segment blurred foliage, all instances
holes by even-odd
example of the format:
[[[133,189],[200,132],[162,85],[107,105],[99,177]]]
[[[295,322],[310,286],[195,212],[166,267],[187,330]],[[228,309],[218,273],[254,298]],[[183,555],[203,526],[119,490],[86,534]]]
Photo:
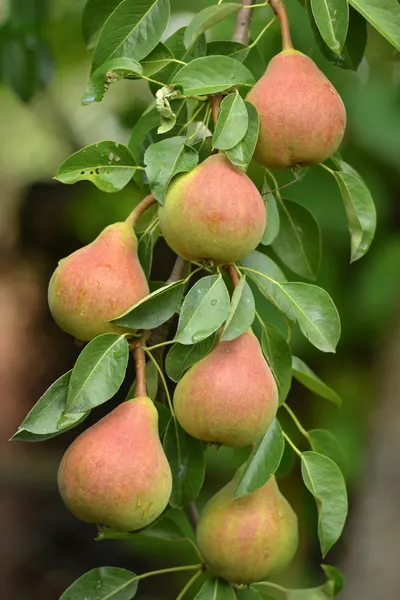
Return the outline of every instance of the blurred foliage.
[[[295,47],[309,55],[334,83],[344,100],[348,113],[348,126],[342,157],[353,165],[366,180],[377,206],[378,224],[376,237],[368,256],[349,266],[350,246],[344,211],[336,183],[328,173],[316,166],[297,182],[285,188],[284,195],[312,209],[323,231],[323,260],[316,284],[325,288],[337,304],[342,320],[342,336],[337,355],[322,355],[295,332],[292,351],[303,358],[344,399],[341,411],[294,384],[289,399],[307,428],[329,426],[339,439],[349,461],[347,466],[350,486],[354,485],[363,460],[365,426],[370,410],[380,400],[375,394],[372,365],[386,337],[399,302],[400,282],[397,273],[400,257],[399,215],[400,127],[400,57],[393,47],[368,26],[367,53],[356,72],[342,70],[330,65],[317,46],[303,6],[296,0],[287,0]],[[59,165],[69,154],[85,145],[106,139],[127,143],[131,129],[151,98],[147,83],[134,81],[121,82],[110,89],[103,103],[81,107],[81,97],[87,82],[90,53],[85,48],[79,25],[84,1],[48,0],[47,13],[43,20],[38,13],[27,12],[24,22],[7,21],[7,0],[0,0],[0,42],[2,46],[0,97],[0,125],[3,141],[0,147],[0,178],[7,187],[23,190],[39,182],[49,183]],[[68,188],[68,201],[62,204],[61,236],[72,236],[82,244],[92,240],[107,223],[125,218],[142,193],[133,183],[117,194],[107,195],[86,182]],[[282,487],[297,507],[302,525],[302,553],[292,575],[297,584],[315,583],[314,575],[301,572],[315,527],[316,513],[310,496],[299,484],[297,475],[282,480]],[[207,452],[207,482],[198,505],[226,482],[248,451],[210,448]],[[137,539],[131,546],[136,558],[147,552],[156,563],[161,556],[168,555],[174,563],[191,551],[183,545]],[[246,60],[258,65],[260,76],[271,57],[280,49],[280,35],[277,21],[261,40],[258,52],[253,51]],[[201,0],[174,0],[174,10],[166,36],[189,21],[193,13],[214,2]],[[235,17],[230,17],[211,30],[210,39],[230,39]],[[255,9],[252,31],[253,40],[270,17],[270,8]],[[17,0],[30,8],[46,9],[46,1]],[[269,319],[284,331],[286,326],[266,304]],[[35,70],[40,70],[43,87],[29,82]],[[51,202],[57,204],[61,185],[51,186]],[[292,174],[278,173],[280,186],[292,181]],[[0,205],[0,222],[10,208],[6,201]],[[21,201],[15,199],[12,209],[17,215]],[[257,180],[260,174],[254,165],[250,174]],[[24,104],[11,89],[30,102]]]

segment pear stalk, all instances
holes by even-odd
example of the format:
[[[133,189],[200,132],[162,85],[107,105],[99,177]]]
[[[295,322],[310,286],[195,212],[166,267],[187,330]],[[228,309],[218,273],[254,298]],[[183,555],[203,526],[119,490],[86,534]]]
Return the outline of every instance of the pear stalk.
[[[142,214],[153,204],[157,201],[152,194],[150,194],[143,198],[126,219],[125,221],[130,224],[134,227]]]
[[[293,46],[290,33],[290,29],[289,22],[285,5],[283,0],[269,0],[269,3],[273,11],[278,17],[280,23],[282,39],[282,46],[283,50],[293,49]]]

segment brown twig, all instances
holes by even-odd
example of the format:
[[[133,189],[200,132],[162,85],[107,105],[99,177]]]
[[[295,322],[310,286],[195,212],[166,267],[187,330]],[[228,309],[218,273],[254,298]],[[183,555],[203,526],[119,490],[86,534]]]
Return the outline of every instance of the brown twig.
[[[134,227],[140,217],[144,212],[144,211],[157,201],[152,194],[149,194],[139,202],[139,203],[126,219],[126,222],[130,223]]]
[[[194,532],[196,532],[199,516],[197,508],[195,503],[193,502],[184,508],[185,512],[185,513],[191,525]]]
[[[135,398],[147,396],[146,379],[146,367],[145,354],[142,345],[142,341],[141,339],[136,342],[134,349],[134,353],[136,376],[136,387]]]
[[[218,116],[220,105],[222,99],[222,95],[218,94],[214,94],[216,95],[211,96],[211,102],[212,114],[214,125],[218,124],[217,123]]]
[[[278,16],[280,23],[282,38],[282,44],[283,50],[289,49],[293,49],[293,46],[290,34],[290,27],[285,5],[283,0],[268,0],[271,7],[274,13]]]
[[[178,281],[183,278],[186,266],[186,260],[181,257],[177,256],[174,266],[168,279],[166,283],[172,283]]]
[[[249,7],[254,4],[254,0],[242,0],[242,4],[243,8],[238,11],[237,15],[233,37],[233,40],[242,44],[247,45],[249,41],[250,27],[253,14],[253,10],[245,7]]]
[[[230,264],[225,266],[225,270],[230,278],[234,287],[238,285],[240,279],[236,268],[234,264]]]

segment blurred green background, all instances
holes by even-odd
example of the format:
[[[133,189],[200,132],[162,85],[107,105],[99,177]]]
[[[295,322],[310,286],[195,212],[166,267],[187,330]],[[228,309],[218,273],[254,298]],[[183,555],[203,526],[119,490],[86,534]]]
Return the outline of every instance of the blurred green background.
[[[94,238],[105,225],[126,216],[141,193],[132,183],[119,194],[103,194],[88,182],[66,187],[51,180],[62,160],[82,146],[108,138],[126,144],[133,126],[151,98],[146,82],[125,81],[112,86],[102,103],[82,108],[80,100],[87,81],[91,55],[83,44],[80,23],[84,0],[50,0],[42,35],[51,52],[42,57],[41,77],[49,83],[26,105],[10,89],[10,84],[24,95],[32,84],[32,63],[25,64],[19,46],[10,44],[1,52],[0,115],[0,316],[0,379],[2,391],[2,416],[0,423],[0,561],[1,597],[14,600],[54,600],[77,577],[94,566],[119,565],[140,572],[193,560],[192,550],[184,544],[138,540],[128,544],[112,541],[94,542],[95,528],[76,521],[63,507],[56,488],[56,473],[61,454],[79,430],[42,444],[32,445],[6,442],[30,408],[53,381],[72,366],[79,350],[51,321],[46,302],[47,282],[59,259]],[[386,600],[399,598],[400,572],[397,566],[400,546],[400,237],[398,230],[400,215],[400,55],[369,25],[367,52],[356,73],[330,66],[317,47],[303,7],[297,0],[286,0],[295,47],[311,56],[337,87],[348,110],[348,126],[342,156],[358,170],[371,189],[378,211],[378,229],[372,248],[365,258],[349,266],[350,246],[344,210],[335,182],[324,169],[314,168],[296,184],[285,189],[285,195],[309,206],[316,216],[323,231],[323,262],[317,284],[327,289],[337,305],[342,319],[342,337],[336,355],[322,355],[300,336],[294,336],[293,350],[343,397],[343,408],[339,410],[294,383],[288,400],[307,428],[327,427],[336,434],[346,455],[351,512],[343,538],[325,560],[344,570],[348,585],[341,598],[375,600],[379,593]],[[290,456],[280,484],[300,517],[301,545],[293,567],[280,580],[285,586],[315,586],[321,581],[314,501],[301,483],[297,465],[290,471]],[[208,474],[199,506],[230,478],[244,454],[230,449],[207,450]],[[182,575],[143,582],[137,597],[158,600],[176,597],[186,578]],[[173,13],[166,35],[189,22],[194,13],[213,2],[172,0]],[[275,22],[260,43],[260,75],[280,44],[279,26]],[[167,278],[173,258],[160,242],[153,279]],[[233,30],[234,18],[229,18],[209,32],[210,39],[230,39]],[[253,39],[271,16],[270,8],[256,8],[251,32]],[[8,15],[8,0],[0,0],[0,24]],[[94,420],[110,409],[109,404],[94,411]],[[0,30],[0,45],[4,42],[4,28]]]

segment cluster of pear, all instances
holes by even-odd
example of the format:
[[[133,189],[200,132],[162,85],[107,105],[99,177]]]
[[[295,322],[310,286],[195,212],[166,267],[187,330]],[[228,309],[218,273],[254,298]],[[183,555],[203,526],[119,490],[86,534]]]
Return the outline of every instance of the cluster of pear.
[[[59,488],[65,504],[80,519],[126,531],[138,530],[155,520],[168,505],[172,484],[171,471],[158,434],[158,414],[152,400],[142,394],[124,403],[76,438],[63,457],[59,471]],[[260,242],[266,226],[266,207],[258,189],[244,172],[232,165],[224,152],[209,157],[190,173],[175,177],[168,189],[164,205],[159,207],[159,223],[166,241],[177,254],[192,261],[209,261],[218,265],[234,263],[252,252]],[[186,372],[174,391],[175,416],[186,433],[205,442],[240,448],[255,444],[271,425],[278,409],[278,392],[275,380],[254,334],[249,330],[235,340],[218,342],[208,355]],[[335,89],[309,58],[287,46],[270,64],[266,72],[248,96],[260,114],[260,133],[255,155],[257,162],[268,167],[292,167],[317,163],[331,155],[342,141],[346,118],[343,104]],[[241,470],[206,506],[198,522],[197,541],[206,565],[217,575],[234,582],[249,583],[264,579],[286,567],[296,551],[298,539],[297,519],[286,499],[281,495],[274,477],[256,491],[244,497],[235,498],[235,490]],[[49,284],[49,308],[60,327],[78,339],[87,342],[102,333],[124,331],[110,322],[149,293],[148,283],[137,256],[137,239],[129,221],[109,226],[90,244],[61,261]]]

